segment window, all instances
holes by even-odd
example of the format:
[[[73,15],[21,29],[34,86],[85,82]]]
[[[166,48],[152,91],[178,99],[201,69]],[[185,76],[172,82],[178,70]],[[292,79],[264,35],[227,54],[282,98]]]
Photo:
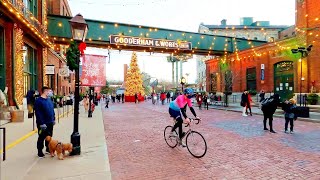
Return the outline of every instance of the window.
[[[31,47],[27,45],[25,45],[24,48],[27,51],[25,51],[23,56],[24,58],[24,83],[23,81],[24,87],[24,92],[26,96],[27,91],[33,89],[33,90],[37,89],[37,51]]]
[[[38,5],[37,0],[23,0],[25,7],[27,7],[27,10],[30,11],[33,15],[33,16],[37,18],[38,14]]]
[[[248,68],[246,71],[246,76],[247,86],[247,90],[256,90],[256,67],[252,67],[254,68]]]

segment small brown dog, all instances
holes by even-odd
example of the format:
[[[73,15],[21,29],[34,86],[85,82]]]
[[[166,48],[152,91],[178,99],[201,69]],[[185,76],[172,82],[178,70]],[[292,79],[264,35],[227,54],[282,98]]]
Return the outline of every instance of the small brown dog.
[[[53,140],[51,136],[47,136],[46,139],[47,143],[48,141],[49,143],[48,145],[51,157],[54,157],[55,156],[55,152],[57,152],[58,159],[61,159],[59,160],[63,159],[62,151],[63,147],[62,149],[62,143],[57,140]]]

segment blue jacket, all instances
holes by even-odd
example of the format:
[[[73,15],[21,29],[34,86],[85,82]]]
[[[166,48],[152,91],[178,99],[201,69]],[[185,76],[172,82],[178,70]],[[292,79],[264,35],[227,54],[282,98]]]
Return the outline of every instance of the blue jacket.
[[[36,123],[40,125],[45,124],[49,124],[54,122],[55,120],[55,116],[54,107],[53,103],[50,98],[45,99],[45,98],[40,97],[36,99],[34,107],[36,116]]]

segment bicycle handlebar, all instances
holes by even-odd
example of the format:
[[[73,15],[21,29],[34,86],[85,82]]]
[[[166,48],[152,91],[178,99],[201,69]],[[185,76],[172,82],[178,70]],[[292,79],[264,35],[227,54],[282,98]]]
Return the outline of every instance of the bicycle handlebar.
[[[198,121],[196,122],[195,123],[195,124],[199,124],[201,120],[202,119],[194,118],[188,118],[191,119],[191,122],[186,125],[185,127],[188,127],[192,121]]]

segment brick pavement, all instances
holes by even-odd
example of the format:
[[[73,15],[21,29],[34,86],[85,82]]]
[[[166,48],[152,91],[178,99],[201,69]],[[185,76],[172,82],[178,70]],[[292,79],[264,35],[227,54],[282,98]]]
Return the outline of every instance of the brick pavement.
[[[208,152],[202,159],[193,158],[186,148],[179,147],[172,149],[165,143],[163,136],[163,129],[172,123],[167,112],[167,105],[152,105],[151,102],[136,104],[129,103],[121,104],[111,104],[109,109],[103,111],[105,128],[111,171],[113,179],[228,179],[307,179],[320,180],[320,123],[295,121],[295,134],[283,134],[284,120],[276,117],[274,121],[275,130],[279,133],[273,134],[262,130],[262,117],[258,115],[251,117],[242,117],[240,113],[213,109],[209,110],[196,111],[203,120],[201,124],[195,127],[206,139],[208,146]]]

